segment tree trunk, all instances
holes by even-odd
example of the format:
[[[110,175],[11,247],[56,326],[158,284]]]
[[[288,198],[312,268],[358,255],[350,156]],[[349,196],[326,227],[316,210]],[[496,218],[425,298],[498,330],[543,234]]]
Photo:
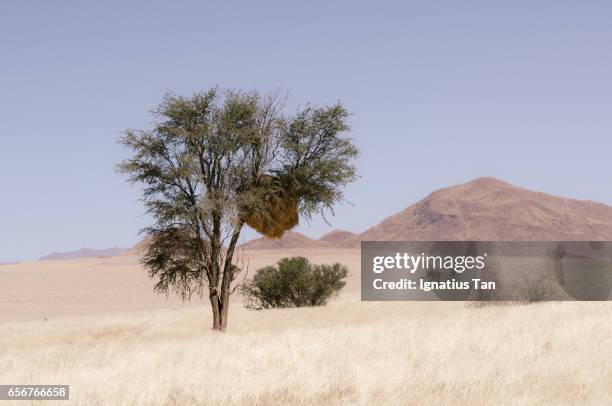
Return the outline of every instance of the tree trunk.
[[[220,318],[221,330],[225,330],[227,326],[229,313],[230,295],[230,294],[229,290],[225,292],[222,292],[221,301],[221,307]]]
[[[234,230],[233,234],[226,253],[222,269],[223,273],[220,272],[221,268],[217,258],[221,248],[221,244],[212,244],[212,260],[214,277],[208,282],[213,286],[210,290],[210,299],[213,315],[213,330],[218,331],[225,331],[228,322],[231,287],[231,283],[234,278],[235,267],[232,263],[234,252],[241,230],[243,224],[241,222]],[[217,236],[218,227],[215,227],[215,236]],[[221,283],[219,284],[219,277],[221,277]]]
[[[229,297],[230,299],[229,291],[225,292],[220,295],[218,294],[216,288],[210,295],[210,301],[212,309],[213,319],[213,324],[212,328],[213,330],[222,332],[226,330],[228,320],[229,312]]]
[[[213,321],[213,325],[212,329],[215,330],[221,330],[220,310],[218,296],[216,293],[211,292],[210,297],[210,301],[212,309]]]
[[[231,283],[235,277],[236,268],[232,263],[234,252],[242,227],[241,222],[234,231],[226,253],[225,260],[223,266],[223,272],[220,287],[220,289],[216,288],[211,289],[211,302],[213,309],[213,330],[220,331],[224,331],[227,327],[229,315],[229,310],[231,290]]]

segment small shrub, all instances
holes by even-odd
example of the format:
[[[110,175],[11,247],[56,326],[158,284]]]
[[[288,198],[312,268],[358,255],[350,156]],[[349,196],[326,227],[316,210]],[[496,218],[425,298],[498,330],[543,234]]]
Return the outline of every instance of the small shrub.
[[[526,296],[524,300],[529,303],[534,303],[553,300],[557,295],[557,289],[555,289],[555,283],[547,278],[543,278],[538,280],[532,285],[527,288],[526,292]]]
[[[503,291],[491,291],[479,290],[476,296],[476,300],[468,304],[468,306],[476,307],[493,306],[518,305],[526,305],[534,303],[558,300],[560,296],[557,284],[549,278],[541,278],[534,281],[525,281],[511,289]]]
[[[344,280],[348,274],[348,268],[338,263],[330,265],[312,265],[305,257],[282,258],[275,266],[268,266],[259,270],[253,279],[242,284],[241,289],[245,307],[257,310],[273,308],[316,306],[325,305],[329,299],[337,294],[346,284]]]

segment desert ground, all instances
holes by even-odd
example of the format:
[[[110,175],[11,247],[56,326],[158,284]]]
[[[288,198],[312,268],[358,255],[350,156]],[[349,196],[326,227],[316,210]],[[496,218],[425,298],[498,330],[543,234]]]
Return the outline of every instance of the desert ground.
[[[0,323],[10,321],[40,320],[100,314],[170,308],[174,309],[209,303],[205,299],[193,298],[191,302],[185,304],[174,295],[158,295],[153,292],[153,281],[149,279],[146,272],[140,265],[138,255],[127,254],[109,258],[80,259],[60,261],[36,261],[0,266]],[[244,267],[247,277],[261,267],[274,263],[280,258],[299,255],[305,256],[318,263],[340,262],[348,266],[352,272],[344,292],[359,293],[360,285],[360,258],[358,249],[316,248],[318,249],[305,249],[263,250],[239,252],[240,265]],[[239,306],[241,299],[236,297]]]
[[[318,249],[300,252],[316,262],[344,262],[353,271],[345,292],[326,307],[256,311],[243,310],[239,298],[234,301],[227,333],[212,333],[208,306],[198,301],[184,306],[174,297],[158,297],[151,292],[152,283],[133,256],[54,262],[36,262],[0,266],[0,384],[70,384],[72,405],[266,405],[309,404],[342,405],[357,404],[420,405],[433,404],[456,405],[608,405],[612,396],[612,306],[609,302],[474,306],[466,303],[420,302],[363,303],[359,299],[359,251]],[[246,252],[250,270],[297,253],[289,250]]]

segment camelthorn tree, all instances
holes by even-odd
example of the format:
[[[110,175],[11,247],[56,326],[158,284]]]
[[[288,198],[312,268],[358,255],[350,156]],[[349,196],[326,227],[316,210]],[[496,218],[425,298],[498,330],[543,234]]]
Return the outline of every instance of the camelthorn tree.
[[[188,301],[194,293],[201,296],[208,292],[213,316],[213,329],[223,331],[227,327],[230,296],[236,288],[235,277],[241,270],[235,261],[237,244],[244,225],[250,224],[261,233],[276,237],[297,224],[299,215],[309,218],[316,214],[323,214],[343,199],[343,187],[357,178],[353,162],[359,153],[351,139],[346,137],[348,112],[341,104],[318,108],[307,106],[292,114],[285,114],[285,98],[280,95],[213,89],[186,97],[168,94],[154,112],[155,120],[152,130],[127,130],[120,142],[130,150],[130,157],[118,165],[119,170],[129,175],[129,182],[143,184],[143,201],[155,224],[145,229],[152,239],[143,256],[143,263],[156,283],[154,289],[165,294],[174,291]]]

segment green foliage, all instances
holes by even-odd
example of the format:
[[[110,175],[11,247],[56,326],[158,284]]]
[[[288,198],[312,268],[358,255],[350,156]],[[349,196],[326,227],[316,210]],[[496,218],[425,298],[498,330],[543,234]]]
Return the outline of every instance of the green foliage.
[[[285,189],[291,191],[301,199],[301,214],[309,217],[321,209],[331,209],[334,203],[342,199],[341,187],[357,179],[352,161],[358,156],[358,150],[349,139],[338,137],[338,134],[348,131],[349,127],[346,123],[349,114],[341,104],[330,107],[315,109],[311,107],[307,107],[301,111],[292,119],[290,123],[284,126],[281,138],[281,146],[283,150],[282,167],[274,172],[276,176],[284,182]]]
[[[315,306],[325,305],[330,298],[336,295],[347,284],[344,280],[348,274],[348,268],[338,263],[330,265],[313,265],[304,257],[283,258],[275,266],[269,266],[259,270],[252,280],[244,282],[241,286],[241,292],[244,298],[244,304],[247,308],[259,310],[263,309],[276,308]]]

